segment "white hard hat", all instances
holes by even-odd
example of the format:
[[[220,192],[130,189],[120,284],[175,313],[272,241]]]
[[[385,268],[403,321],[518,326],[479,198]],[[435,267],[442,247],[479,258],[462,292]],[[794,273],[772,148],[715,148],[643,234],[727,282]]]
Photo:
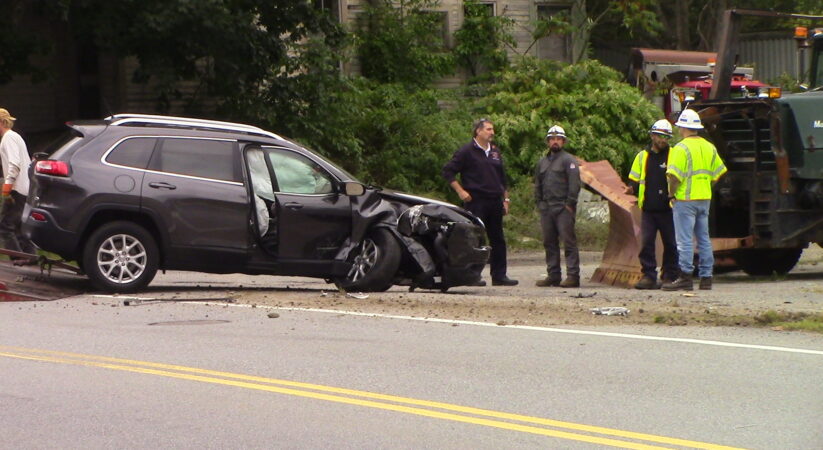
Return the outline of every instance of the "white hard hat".
[[[699,116],[697,112],[691,109],[684,109],[676,122],[676,126],[683,128],[694,129],[703,129],[704,127]]]
[[[663,135],[668,137],[672,137],[673,133],[672,125],[668,120],[662,119],[655,122],[651,128],[650,127],[649,133],[653,133]]]
[[[554,125],[547,131],[546,138],[553,137],[561,137],[565,139],[567,138],[565,132],[565,131],[562,127],[558,125]]]

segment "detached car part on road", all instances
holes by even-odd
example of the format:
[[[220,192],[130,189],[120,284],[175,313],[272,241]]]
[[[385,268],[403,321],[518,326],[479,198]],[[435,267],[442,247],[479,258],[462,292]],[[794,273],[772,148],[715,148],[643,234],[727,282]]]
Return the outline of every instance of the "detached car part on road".
[[[187,118],[140,115],[116,115],[103,120],[68,123],[69,131],[47,153],[35,155],[27,204],[24,213],[24,232],[38,247],[79,263],[96,288],[110,292],[135,292],[149,284],[158,270],[187,270],[214,273],[268,274],[324,278],[347,290],[383,291],[395,284],[446,291],[449,287],[476,284],[489,255],[482,221],[455,205],[364,185],[347,172],[306,149],[275,134],[248,125]]]

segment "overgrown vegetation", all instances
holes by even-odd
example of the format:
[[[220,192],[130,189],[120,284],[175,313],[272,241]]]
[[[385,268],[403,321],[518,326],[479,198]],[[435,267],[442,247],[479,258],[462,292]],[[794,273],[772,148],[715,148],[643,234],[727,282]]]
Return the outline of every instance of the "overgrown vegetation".
[[[363,76],[384,83],[399,83],[419,87],[429,86],[433,81],[454,71],[454,56],[446,47],[442,34],[442,26],[439,14],[430,10],[438,4],[437,0],[379,0],[368,2],[357,26],[358,50],[359,59]]]
[[[770,310],[755,317],[755,321],[762,326],[768,326],[785,330],[797,330],[818,332],[823,334],[823,314],[794,313],[780,312]]]
[[[173,101],[184,100],[186,114],[253,123],[295,139],[331,158],[367,182],[454,201],[458,200],[440,177],[440,169],[458,147],[471,138],[470,122],[483,115],[494,122],[510,177],[510,194],[515,200],[507,225],[512,245],[539,246],[540,234],[532,198],[532,170],[545,151],[544,133],[555,122],[566,127],[572,152],[587,160],[607,159],[624,173],[634,153],[645,144],[647,127],[657,118],[655,108],[619,79],[621,75],[593,60],[571,65],[519,55],[511,62],[505,47],[513,47],[512,20],[487,14],[487,6],[467,1],[463,27],[455,33],[453,49],[443,41],[442,15],[436,12],[437,0],[374,1],[367,4],[355,29],[343,30],[329,13],[315,10],[312,3],[283,0],[210,0],[206,2],[143,0],[61,0],[56,2],[12,0],[12,10],[35,14],[71,29],[79,46],[92,47],[119,57],[135,57],[140,64],[132,80],[151,84],[158,98],[155,112],[168,112]],[[472,85],[450,91],[433,89],[433,81],[453,73],[458,66],[472,74]],[[565,17],[549,18],[531,33],[536,37],[569,30]],[[580,224],[583,245],[605,239],[605,226]],[[345,76],[339,69],[349,55],[358,54],[362,76]],[[181,81],[194,82],[199,89],[185,94],[178,89]],[[23,68],[28,59],[13,53]],[[31,37],[24,29],[19,36]]]
[[[453,50],[457,64],[468,72],[470,83],[479,82],[488,79],[491,74],[497,73],[507,68],[509,63],[506,46],[512,47],[516,46],[515,40],[510,33],[514,25],[514,20],[503,16],[493,16],[487,6],[472,0],[464,2],[464,22],[462,27],[454,33],[456,44]]]
[[[543,137],[547,129],[555,123],[563,126],[568,136],[567,147],[577,156],[590,161],[606,159],[621,173],[627,171],[634,155],[648,141],[648,127],[663,114],[640,95],[638,91],[621,81],[621,76],[615,71],[593,60],[571,65],[523,56],[510,70],[503,73],[500,82],[490,85],[487,94],[478,101],[478,108],[494,121],[499,131],[497,140],[506,153],[508,167],[518,176],[530,177],[535,163],[547,150]]]

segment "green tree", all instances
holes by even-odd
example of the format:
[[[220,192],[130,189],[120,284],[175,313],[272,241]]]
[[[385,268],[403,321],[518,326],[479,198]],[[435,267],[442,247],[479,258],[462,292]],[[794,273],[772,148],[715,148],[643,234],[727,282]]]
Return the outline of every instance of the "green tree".
[[[296,75],[307,69],[297,49],[311,39],[320,40],[332,47],[340,45],[344,33],[332,17],[318,12],[310,2],[286,0],[62,0],[47,2],[55,20],[66,22],[80,44],[89,44],[119,57],[135,56],[140,65],[132,77],[137,82],[152,82],[158,93],[159,110],[167,110],[171,100],[180,97],[178,86],[181,81],[194,81],[201,84],[196,96],[187,99],[190,112],[196,113],[204,100],[216,100],[226,114],[232,115],[248,103],[237,99],[276,95],[280,99],[293,99],[291,85]]]
[[[577,156],[590,161],[606,159],[621,173],[626,172],[635,153],[647,144],[649,126],[663,114],[635,90],[622,81],[619,73],[593,60],[571,65],[525,57],[504,74],[500,82],[490,86],[488,95],[479,101],[478,107],[495,122],[498,140],[505,153],[510,172],[516,178],[530,180],[535,162],[546,152],[544,138],[546,130],[553,124],[561,124],[568,134],[568,146]]]
[[[436,79],[454,72],[454,59],[451,53],[446,47],[442,37],[443,24],[441,14],[433,10],[440,3],[436,0],[401,0],[397,3],[390,0],[377,0],[367,3],[357,26],[357,51],[363,76],[384,83],[402,83],[413,86],[426,87]]]
[[[454,33],[456,45],[453,50],[457,63],[466,70],[474,80],[483,73],[493,73],[503,69],[508,66],[509,62],[506,46],[515,47],[516,43],[511,33],[514,24],[514,20],[504,16],[492,16],[488,8],[474,0],[464,2],[464,21],[462,27]]]
[[[823,14],[823,4],[818,0],[752,0],[743,5],[737,5],[727,0],[687,0],[675,2],[665,2],[658,0],[623,1],[611,0],[576,0],[585,2],[592,11],[612,11],[597,19],[592,27],[592,41],[595,46],[609,48],[615,42],[632,42],[636,47],[668,48],[688,50],[716,51],[723,11],[734,7],[804,14]],[[742,32],[756,32],[768,30],[788,30],[797,25],[814,25],[807,20],[747,17],[742,24]],[[626,22],[626,18],[639,20]]]
[[[36,81],[44,79],[47,75],[47,71],[33,63],[34,58],[50,53],[50,45],[38,35],[36,31],[23,26],[23,21],[42,13],[43,6],[38,3],[27,0],[5,0],[0,13],[0,54],[0,85],[7,83],[17,76],[31,76]]]

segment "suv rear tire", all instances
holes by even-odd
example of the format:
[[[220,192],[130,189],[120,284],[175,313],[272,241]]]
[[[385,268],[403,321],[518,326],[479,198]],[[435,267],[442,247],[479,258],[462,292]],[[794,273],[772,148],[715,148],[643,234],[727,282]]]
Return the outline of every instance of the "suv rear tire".
[[[132,222],[117,221],[105,224],[94,231],[84,245],[82,264],[93,285],[101,291],[120,293],[134,292],[148,285],[154,277],[158,268],[159,252],[154,238],[145,228]]]

